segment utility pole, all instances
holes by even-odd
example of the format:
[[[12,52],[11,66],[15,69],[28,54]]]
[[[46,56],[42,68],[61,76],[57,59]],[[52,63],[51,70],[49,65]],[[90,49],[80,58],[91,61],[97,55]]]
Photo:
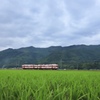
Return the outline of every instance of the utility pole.
[[[63,65],[62,62],[63,62],[61,58],[60,63],[61,68],[60,66],[61,70],[63,66],[61,65]]]

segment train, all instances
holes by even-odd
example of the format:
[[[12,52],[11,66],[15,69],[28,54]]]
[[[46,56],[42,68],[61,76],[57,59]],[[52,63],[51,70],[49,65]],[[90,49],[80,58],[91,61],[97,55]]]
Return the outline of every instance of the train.
[[[22,69],[34,69],[47,70],[57,70],[58,68],[58,64],[23,64],[22,67]]]

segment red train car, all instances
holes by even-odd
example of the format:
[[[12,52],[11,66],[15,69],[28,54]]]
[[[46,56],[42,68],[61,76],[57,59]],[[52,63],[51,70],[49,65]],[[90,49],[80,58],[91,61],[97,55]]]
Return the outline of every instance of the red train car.
[[[50,70],[57,70],[58,68],[58,64],[23,64],[22,67],[22,69],[40,69],[43,70],[41,69]]]

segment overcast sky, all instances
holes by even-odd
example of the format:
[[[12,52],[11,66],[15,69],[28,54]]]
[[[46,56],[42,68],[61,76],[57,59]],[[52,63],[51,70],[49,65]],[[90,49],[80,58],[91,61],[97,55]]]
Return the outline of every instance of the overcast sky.
[[[84,44],[88,45],[93,44],[100,44],[100,0],[0,0],[0,50],[2,50],[8,48],[17,48],[31,46],[40,47],[59,46],[67,46],[71,45]]]

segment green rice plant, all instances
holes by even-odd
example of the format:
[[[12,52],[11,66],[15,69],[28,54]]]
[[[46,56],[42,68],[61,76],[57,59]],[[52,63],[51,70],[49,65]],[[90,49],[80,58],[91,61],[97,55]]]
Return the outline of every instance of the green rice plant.
[[[100,71],[74,71],[70,70],[66,71],[56,70],[0,70],[0,100],[100,100]]]

